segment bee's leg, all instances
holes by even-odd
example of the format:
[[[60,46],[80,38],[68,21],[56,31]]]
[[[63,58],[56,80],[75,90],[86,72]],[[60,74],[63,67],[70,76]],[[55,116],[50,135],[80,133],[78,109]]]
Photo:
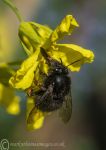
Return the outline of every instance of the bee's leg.
[[[42,86],[41,85],[41,90],[44,91],[48,90],[45,88],[47,87]]]
[[[33,97],[34,96],[39,95],[40,92],[45,92],[47,90],[43,85],[42,87],[41,85],[40,90],[36,91],[32,88],[27,89],[27,94],[29,97]]]
[[[27,90],[27,95],[30,97],[35,96],[35,92],[34,92],[33,88],[31,88]]]
[[[43,94],[41,90],[41,96],[39,92],[39,94],[36,99],[36,106],[39,106],[40,102],[41,103],[48,98],[48,96],[52,97],[52,95],[53,89],[51,85],[50,85],[48,89],[46,89],[46,91],[43,91]]]
[[[63,65],[62,59],[60,58],[59,58],[62,65]]]
[[[46,88],[40,83],[36,80],[34,78],[34,83],[35,84],[31,86],[31,87],[26,90],[27,94],[27,95],[31,97],[36,96],[39,91],[46,91]],[[34,88],[34,86],[35,85],[38,86],[39,90],[37,92]]]
[[[41,87],[41,83],[39,83],[35,78],[34,80],[34,84],[40,88]]]
[[[39,69],[39,74],[43,76],[44,79],[48,77],[48,75],[46,73],[42,72],[40,68]]]
[[[37,85],[41,91],[46,91],[46,87],[40,83],[36,80],[34,80],[35,85]],[[35,93],[36,93],[36,92],[35,91]]]

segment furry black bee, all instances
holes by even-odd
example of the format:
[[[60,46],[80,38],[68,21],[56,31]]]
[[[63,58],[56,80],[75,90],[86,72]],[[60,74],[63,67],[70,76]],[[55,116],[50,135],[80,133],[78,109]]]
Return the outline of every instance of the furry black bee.
[[[57,61],[58,60],[53,59],[47,54],[43,48],[41,48],[41,53],[44,58],[49,66],[50,70],[49,68],[48,74],[45,78],[43,84],[40,89],[36,92],[35,92],[31,94],[36,96],[34,96],[35,102],[35,107],[43,112],[51,112],[59,109],[59,113],[61,117],[64,122],[68,122],[71,116],[72,110],[72,105],[71,88],[71,78],[69,74],[68,68],[62,64],[62,59],[61,62]]]
[[[50,66],[50,70],[48,75],[45,80],[41,89],[36,93],[37,95],[35,104],[37,108],[45,112],[50,112],[59,109],[62,105],[65,99],[65,96],[69,93],[70,89],[71,81],[70,77],[68,75],[68,69],[61,63],[55,60],[48,56],[44,49],[42,47],[41,49],[41,53],[46,60],[49,66]]]

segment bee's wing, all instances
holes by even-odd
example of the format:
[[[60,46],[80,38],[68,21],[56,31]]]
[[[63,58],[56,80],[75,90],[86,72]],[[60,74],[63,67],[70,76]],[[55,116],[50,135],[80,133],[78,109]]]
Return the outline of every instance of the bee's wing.
[[[62,106],[59,111],[59,115],[62,119],[64,123],[66,123],[70,120],[72,112],[72,101],[71,90],[68,95],[65,96],[65,99]]]

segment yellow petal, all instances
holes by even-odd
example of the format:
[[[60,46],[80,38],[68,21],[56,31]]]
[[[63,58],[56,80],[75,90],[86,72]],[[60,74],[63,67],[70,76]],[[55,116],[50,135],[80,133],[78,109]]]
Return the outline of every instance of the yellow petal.
[[[38,70],[45,74],[49,73],[48,72],[48,68],[49,70],[48,65],[44,57],[41,56],[41,60],[39,65],[39,69],[41,70]]]
[[[54,42],[62,38],[63,36],[68,34],[68,35],[72,33],[72,32],[75,27],[79,27],[79,26],[75,19],[72,15],[68,15],[61,21],[60,25],[58,25],[56,29],[55,29],[51,35],[51,41]]]
[[[23,46],[26,51],[29,55],[33,53],[38,47],[43,45],[49,37],[52,31],[49,27],[45,26],[32,22],[22,22],[19,27],[19,36]]]
[[[57,59],[59,61],[60,61],[60,57],[61,58],[64,65],[67,66],[70,64],[73,64],[69,66],[69,69],[72,71],[79,71],[81,66],[83,65],[81,64],[88,63],[92,63],[92,62],[94,59],[94,53],[90,50],[85,49],[77,45],[71,44],[57,44],[53,46],[52,47],[49,51],[50,54],[52,58]]]
[[[32,82],[33,82],[34,74],[35,71],[38,65],[38,62],[37,61],[40,50],[41,49],[37,49],[34,54],[33,54],[23,62],[20,68],[15,74],[15,75],[10,78],[9,83],[15,88],[22,89],[24,90],[31,86]]]
[[[39,110],[35,108],[35,105],[33,99],[29,98],[28,97],[27,104],[27,126],[28,130],[38,129],[42,127],[44,121],[45,113],[44,113]]]
[[[16,96],[14,90],[11,88],[7,87],[0,83],[0,105],[5,108],[8,113],[14,115],[15,115],[19,114],[20,110],[20,97]]]

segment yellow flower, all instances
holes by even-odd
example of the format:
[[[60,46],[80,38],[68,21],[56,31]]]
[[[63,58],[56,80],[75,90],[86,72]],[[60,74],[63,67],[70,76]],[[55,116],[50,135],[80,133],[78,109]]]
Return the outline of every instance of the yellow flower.
[[[5,108],[8,113],[13,115],[17,115],[20,111],[20,97],[15,95],[15,93],[14,89],[9,87],[8,81],[12,74],[12,70],[10,69],[6,63],[0,63],[0,106]]]
[[[33,81],[34,75],[35,72],[36,74],[39,64],[42,68],[40,69],[44,71],[47,73],[47,65],[44,63],[43,62],[44,60],[40,53],[40,47],[43,47],[46,51],[51,57],[60,61],[60,57],[61,58],[64,65],[66,66],[69,64],[70,64],[75,61],[80,60],[80,61],[76,63],[69,66],[69,69],[72,71],[79,71],[82,64],[86,63],[90,63],[93,61],[94,57],[93,51],[87,50],[79,46],[72,44],[56,44],[56,41],[62,38],[63,38],[64,35],[71,34],[74,28],[79,26],[76,21],[71,15],[67,15],[62,21],[58,27],[53,31],[48,27],[32,22],[23,22],[20,24],[19,31],[19,36],[21,40],[22,44],[26,50],[29,55],[29,56],[22,64],[20,68],[14,75],[10,80],[10,83],[13,87],[21,89],[26,89],[31,86]],[[39,70],[38,73],[36,76],[37,78],[39,75]]]
[[[69,67],[68,68],[72,71],[79,71],[81,67],[84,63],[91,63],[94,59],[94,55],[92,51],[90,50],[85,49],[79,46],[72,44],[57,44],[56,42],[62,38],[66,35],[71,35],[74,28],[79,26],[75,19],[72,15],[67,15],[61,22],[54,31],[48,27],[32,22],[23,22],[20,24],[19,31],[19,36],[22,44],[25,50],[29,56],[22,64],[19,70],[15,73],[13,77],[11,77],[9,82],[13,87],[25,90],[26,89],[30,88],[32,85],[36,90],[38,87],[38,83],[42,84],[42,78],[40,72],[41,71],[47,73],[48,71],[48,67],[45,61],[40,52],[40,47],[44,48],[47,53],[48,53],[50,57],[59,61],[61,59],[64,65]],[[40,128],[42,125],[44,118],[45,114],[36,111],[35,113],[31,113],[34,115],[31,115],[32,121],[29,121],[29,124],[30,128]],[[29,102],[28,104],[28,113],[29,111]],[[34,104],[32,104],[33,106],[30,110],[34,108]],[[32,116],[34,116],[35,114],[35,120]],[[36,116],[40,116],[41,117],[36,117]],[[41,118],[41,120],[38,119]],[[72,63],[75,62],[77,63]]]
[[[19,114],[20,110],[20,97],[19,96],[15,96],[15,93],[13,88],[7,87],[0,83],[0,106],[4,107],[9,114],[15,115]]]

